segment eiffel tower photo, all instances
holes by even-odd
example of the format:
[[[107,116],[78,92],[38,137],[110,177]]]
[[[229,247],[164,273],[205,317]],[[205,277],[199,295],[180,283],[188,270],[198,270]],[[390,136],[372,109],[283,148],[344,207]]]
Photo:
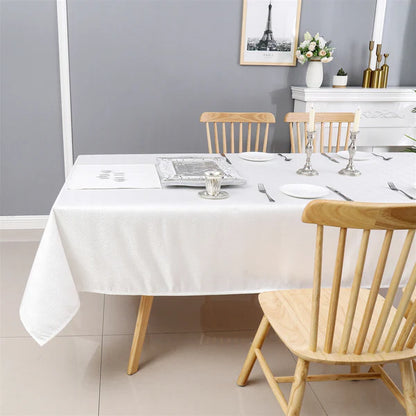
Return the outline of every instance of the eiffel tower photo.
[[[266,26],[266,28],[262,37],[256,46],[256,49],[262,51],[277,51],[277,43],[273,37],[273,33],[272,29],[271,18],[272,5],[270,0],[270,2],[268,6],[268,16]]]

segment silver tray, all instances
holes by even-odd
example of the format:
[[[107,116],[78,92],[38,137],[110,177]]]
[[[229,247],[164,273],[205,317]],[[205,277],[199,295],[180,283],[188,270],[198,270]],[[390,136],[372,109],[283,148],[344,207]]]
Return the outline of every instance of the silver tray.
[[[179,157],[167,158],[157,158],[156,165],[159,175],[162,184],[166,186],[180,186],[205,187],[205,178],[204,174],[206,171],[217,170],[222,171],[224,178],[221,185],[244,185],[247,181],[238,174],[234,168],[222,157]]]

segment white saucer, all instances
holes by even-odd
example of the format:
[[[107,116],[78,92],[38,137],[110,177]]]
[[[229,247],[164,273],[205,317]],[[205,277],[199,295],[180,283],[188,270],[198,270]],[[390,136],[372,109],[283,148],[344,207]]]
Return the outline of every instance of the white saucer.
[[[319,198],[325,196],[329,194],[329,190],[326,188],[320,186],[308,184],[287,184],[280,187],[280,191],[290,196],[298,198],[312,199]]]
[[[354,156],[354,161],[359,161],[368,160],[373,158],[373,155],[370,153],[366,152],[356,151],[355,155]],[[345,159],[349,159],[349,152],[347,151],[340,151],[336,153],[338,154],[337,155]]]
[[[263,152],[241,152],[243,153],[239,153],[239,155],[242,159],[250,161],[261,162],[268,161],[273,159],[276,158],[276,154]]]
[[[216,196],[209,195],[205,189],[204,191],[202,191],[198,192],[199,196],[205,199],[215,200],[219,200],[228,198],[229,196],[228,192],[224,191],[220,191]]]

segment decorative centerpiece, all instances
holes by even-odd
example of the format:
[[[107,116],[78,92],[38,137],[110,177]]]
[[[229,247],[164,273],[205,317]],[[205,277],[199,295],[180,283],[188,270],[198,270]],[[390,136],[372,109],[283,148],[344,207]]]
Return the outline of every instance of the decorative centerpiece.
[[[359,132],[359,125],[361,110],[357,109],[354,119],[353,126],[352,130],[350,134],[350,143],[348,148],[349,156],[349,160],[346,168],[342,169],[338,173],[342,175],[353,176],[358,176],[362,173],[356,169],[353,164],[353,159],[355,155],[356,151],[356,139]]]
[[[344,88],[347,86],[348,74],[342,69],[344,68],[340,68],[335,76],[333,76],[333,88]]]
[[[298,61],[302,64],[309,61],[306,77],[306,86],[312,88],[318,88],[322,85],[323,77],[323,71],[322,64],[332,61],[333,57],[332,55],[334,48],[329,46],[331,41],[327,41],[317,33],[314,37],[307,31],[304,35],[304,41],[300,43],[299,47],[297,48],[296,55]]]
[[[307,128],[307,140],[305,148],[306,158],[306,162],[303,168],[297,170],[297,174],[301,175],[310,176],[314,176],[319,175],[318,171],[312,168],[311,161],[311,156],[313,152],[313,143],[315,132],[315,111],[312,105],[309,115],[309,120]]]
[[[363,73],[363,77],[362,88],[386,88],[388,80],[389,66],[386,61],[389,55],[388,52],[384,54],[385,61],[383,65],[381,65],[382,57],[382,44],[377,44],[376,51],[375,69],[372,71],[371,63],[374,46],[374,41],[369,41],[369,48],[370,53],[369,57],[368,66]]]

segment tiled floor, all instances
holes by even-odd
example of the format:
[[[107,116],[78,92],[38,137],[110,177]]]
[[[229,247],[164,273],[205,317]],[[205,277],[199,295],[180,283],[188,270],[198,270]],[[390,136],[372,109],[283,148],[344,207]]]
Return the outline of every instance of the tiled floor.
[[[125,374],[138,301],[137,297],[106,296],[82,293],[80,312],[62,333],[43,347],[39,347],[27,334],[19,321],[18,310],[21,297],[37,245],[33,242],[1,242],[0,316],[0,415],[22,415],[26,416],[51,415],[133,415],[148,416],[187,415],[200,416],[251,415],[255,416],[283,415],[257,364],[254,368],[248,385],[243,388],[236,386],[236,379],[260,316],[255,296],[160,298],[155,300],[139,372],[131,377]],[[405,415],[404,411],[380,381],[308,383],[301,415],[362,415]],[[295,359],[276,337],[269,336],[263,348],[275,373],[282,375],[294,373]],[[328,372],[324,366],[315,364],[311,367],[311,372]],[[400,385],[399,371],[394,367],[390,367],[394,380]]]

